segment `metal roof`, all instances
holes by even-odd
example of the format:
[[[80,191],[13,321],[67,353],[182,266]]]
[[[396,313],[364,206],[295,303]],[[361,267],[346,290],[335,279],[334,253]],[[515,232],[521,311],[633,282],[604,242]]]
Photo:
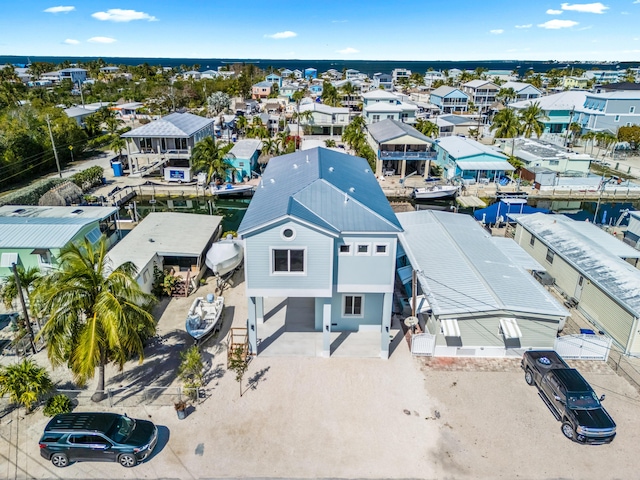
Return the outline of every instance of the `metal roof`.
[[[322,104],[315,102],[300,104],[300,112],[311,111],[315,111],[321,113],[332,115],[333,114],[348,114],[350,109],[343,107],[333,107],[329,105]]]
[[[181,138],[190,137],[197,132],[214,123],[214,119],[210,119],[188,113],[178,113],[176,112],[125,133],[120,136],[124,138]]]
[[[262,149],[262,144],[261,140],[257,139],[242,139],[235,143],[235,144],[229,153],[240,159],[249,159],[254,155],[256,151]]]
[[[435,315],[454,315],[501,311],[509,311],[515,313],[548,315],[555,317],[566,317],[568,313],[520,264],[509,257],[494,242],[491,237],[471,216],[430,210],[396,214],[404,230],[399,237],[412,266],[419,272],[418,278]]]
[[[487,161],[469,161],[459,160],[455,162],[459,168],[463,170],[492,171],[492,170],[505,171],[514,171],[515,169],[507,160]]]
[[[541,94],[540,90],[536,88],[536,87],[529,83],[511,81],[507,81],[499,87],[502,89],[507,89],[511,88],[517,93],[518,93],[528,88],[532,88],[537,91]]]
[[[173,212],[152,212],[146,217],[116,245],[111,249],[107,255],[114,269],[128,261],[132,261],[139,271],[147,265],[156,254],[163,256],[190,257],[200,257],[215,234],[222,220],[223,216],[213,216]]]
[[[640,316],[640,271],[622,258],[640,258],[640,252],[588,222],[577,222],[563,215],[550,215],[537,213],[529,215],[510,215],[510,217],[541,241],[593,283],[597,285],[615,299],[635,316]]]
[[[259,185],[239,228],[239,234],[245,234],[285,217],[296,218],[310,223],[335,234],[343,232],[399,232],[401,227],[367,162],[363,159],[324,148],[315,148],[270,159]]]
[[[477,156],[478,155],[489,155],[501,160],[507,160],[507,156],[501,153],[492,147],[484,145],[474,140],[457,136],[441,137],[436,142],[439,147],[445,150],[452,157],[457,160],[461,158]]]
[[[368,126],[368,131],[377,143],[382,143],[407,135],[423,143],[433,144],[433,140],[423,134],[413,127],[402,122],[392,119],[387,119],[374,123]]]
[[[538,103],[541,108],[546,111],[555,111],[562,110],[569,111],[575,108],[579,109],[584,105],[587,91],[566,91],[533,99],[510,103],[508,107],[516,109],[523,109],[528,107],[534,103]]]
[[[473,88],[478,88],[484,86],[488,84],[490,88],[491,87],[496,90],[499,90],[500,87],[490,81],[477,79],[478,80],[472,80],[463,84],[463,86]]]
[[[94,113],[94,111],[83,107],[78,106],[75,106],[64,109],[65,114],[70,118],[81,117],[79,116],[88,115]]]
[[[368,100],[373,100],[377,99],[384,100],[398,100],[398,97],[392,93],[385,90],[376,89],[362,94],[362,98]]]
[[[113,207],[47,207],[7,205],[0,207],[0,248],[61,248],[74,238],[82,228],[92,223],[109,217],[117,213],[118,209]]]
[[[431,96],[445,97],[457,91],[461,93],[463,95],[468,98],[468,95],[461,90],[457,88],[449,86],[443,85],[442,85],[431,92]]]
[[[526,270],[533,271],[546,271],[546,268],[543,266],[532,257],[516,242],[513,239],[505,237],[493,237],[492,235],[491,239],[500,251],[508,257],[512,262]]]

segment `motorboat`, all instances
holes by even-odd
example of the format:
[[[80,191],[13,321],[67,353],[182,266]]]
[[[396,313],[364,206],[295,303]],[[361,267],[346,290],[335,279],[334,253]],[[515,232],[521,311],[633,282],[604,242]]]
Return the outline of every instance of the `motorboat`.
[[[255,185],[247,184],[245,183],[241,184],[237,184],[228,183],[220,185],[212,184],[211,183],[210,188],[212,195],[219,196],[252,196],[255,190]]]
[[[208,294],[206,298],[202,297],[197,297],[194,301],[187,315],[186,322],[186,329],[190,336],[197,341],[207,336],[220,330],[221,322],[220,320],[224,306],[224,297]]]
[[[242,263],[244,254],[244,245],[242,240],[234,238],[229,234],[226,238],[214,243],[206,254],[205,259],[206,264],[216,276],[223,276],[237,268]]]
[[[459,191],[459,187],[454,185],[432,185],[434,186],[423,187],[419,187],[415,188],[411,194],[412,197],[417,200],[434,199],[439,199],[444,198],[455,197]]]

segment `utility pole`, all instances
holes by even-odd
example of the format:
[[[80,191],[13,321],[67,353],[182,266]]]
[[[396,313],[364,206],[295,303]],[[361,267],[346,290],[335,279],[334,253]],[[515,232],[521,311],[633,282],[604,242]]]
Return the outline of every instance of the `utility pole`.
[[[566,131],[564,144],[565,148],[568,146],[568,138],[571,128],[571,126],[575,109],[575,105],[574,105],[570,113],[569,122]]]
[[[37,352],[34,340],[34,336],[24,297],[21,285],[19,276],[17,271],[17,267],[16,263],[12,263],[12,268],[19,297],[21,304],[26,325],[30,339],[30,345],[32,349],[34,354],[38,353]]]
[[[47,114],[46,119],[47,123],[51,141],[54,154],[56,162],[58,173],[60,178],[62,178],[62,175],[58,156],[51,127],[50,122],[49,116]]]

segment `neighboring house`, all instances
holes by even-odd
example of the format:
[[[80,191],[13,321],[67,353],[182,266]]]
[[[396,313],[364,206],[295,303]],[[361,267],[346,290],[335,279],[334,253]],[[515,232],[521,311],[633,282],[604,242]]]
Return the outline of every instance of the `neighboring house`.
[[[306,68],[304,71],[304,78],[307,79],[313,79],[317,78],[317,69],[310,67],[311,68]]]
[[[400,121],[411,124],[416,123],[416,116],[418,109],[416,105],[399,101],[397,96],[390,92],[383,90],[372,90],[362,95],[363,103],[363,115],[367,124],[375,123],[387,119],[391,119]]]
[[[517,222],[515,239],[521,247],[543,266],[554,279],[556,288],[568,298],[574,298],[579,312],[614,342],[623,354],[640,355],[640,296],[637,289],[640,284],[640,271],[637,267],[640,252],[589,222],[577,222],[563,215],[549,215],[538,213],[529,215],[509,215]]]
[[[201,72],[201,79],[213,79],[218,77],[222,75],[219,74],[221,73],[216,70],[209,70],[211,69]]]
[[[640,91],[640,83],[624,82],[620,82],[618,83],[607,84],[599,85],[595,85],[593,93],[607,93],[619,91]]]
[[[85,238],[96,244],[102,234],[106,234],[108,246],[118,241],[121,235],[117,223],[119,219],[118,208],[112,207],[79,206],[63,207],[49,207],[5,205],[0,208],[0,270],[0,278],[10,275],[13,262],[27,269],[33,267],[45,271],[59,267],[58,260],[61,249],[72,242],[82,242]]]
[[[554,144],[531,138],[519,138],[515,140],[515,150],[512,154],[524,163],[525,168],[540,167],[560,173],[575,172],[585,175],[589,173],[589,169],[592,158],[587,154],[580,154],[558,146]]]
[[[443,168],[445,178],[461,177],[465,179],[474,179],[478,182],[482,177],[493,181],[516,169],[508,161],[507,156],[490,147],[471,139],[455,136],[451,136],[435,140],[436,158],[436,163]]]
[[[279,90],[279,96],[284,97],[285,97],[289,100],[291,100],[292,95],[297,91],[301,89],[301,87],[297,82],[293,82],[291,83],[283,83]]]
[[[501,89],[513,89],[517,96],[510,101],[519,101],[536,99],[542,97],[542,92],[531,84],[520,82],[510,81],[505,83],[500,86]]]
[[[245,282],[248,301],[248,319],[247,326],[251,353],[260,355],[263,349],[290,328],[304,331],[307,339],[321,337],[320,355],[327,357],[331,355],[332,342],[337,336],[332,332],[341,332],[344,337],[352,334],[371,341],[382,358],[388,358],[390,339],[389,335],[393,298],[397,235],[402,229],[375,177],[364,159],[322,148],[271,158],[237,233],[245,241]],[[260,337],[260,330],[267,331],[280,309],[286,309],[284,324],[275,326],[274,337]],[[285,298],[272,312],[265,311],[265,297]],[[315,343],[311,343],[309,349],[301,354],[317,356]],[[289,344],[293,349],[300,346]]]
[[[576,121],[582,125],[584,131],[608,131],[616,135],[619,127],[636,125],[640,124],[640,90],[631,91],[627,90],[595,94],[587,93],[584,104],[580,110],[579,118]]]
[[[321,83],[315,83],[309,86],[309,90],[310,94],[314,97],[322,97],[323,87]]]
[[[107,74],[114,74],[120,71],[119,67],[115,66],[106,66],[100,68],[100,72]]]
[[[443,81],[447,78],[445,76],[442,72],[438,71],[427,71],[424,76],[425,84],[429,86],[430,86],[436,81]]]
[[[344,107],[333,107],[315,102],[300,105],[300,113],[311,112],[311,118],[307,119],[301,118],[300,123],[306,128],[311,129],[311,134],[328,135],[342,135],[344,128],[348,125],[350,120],[349,109]]]
[[[618,82],[626,76],[626,71],[614,70],[588,70],[583,73],[583,77],[588,80],[594,80],[598,83],[614,83]]]
[[[388,119],[369,125],[367,131],[367,139],[377,156],[375,175],[380,176],[386,173],[398,174],[403,178],[408,174],[415,172],[428,174],[427,165],[435,156],[433,149],[433,140],[427,137],[411,126],[393,119]]]
[[[282,79],[288,79],[293,73],[293,71],[289,69],[284,69],[280,71],[280,75]]]
[[[94,113],[94,111],[83,107],[77,106],[64,109],[65,114],[70,118],[75,120],[78,126],[84,127],[84,119],[88,116]]]
[[[131,118],[135,118],[139,111],[145,108],[144,104],[140,102],[127,102],[127,103],[112,105],[108,108],[118,113],[123,118],[127,119]]]
[[[477,118],[466,116],[450,114],[438,116],[429,120],[437,125],[439,129],[439,137],[446,137],[454,135],[463,136],[469,136],[469,129],[481,129],[482,125]]]
[[[176,112],[125,133],[120,136],[127,140],[127,149],[130,175],[144,176],[152,171],[168,166],[175,173],[171,180],[182,181],[190,181],[191,155],[191,150],[200,141],[207,137],[214,137],[214,126],[215,120],[188,113],[180,113]],[[141,168],[140,162],[146,163]]]
[[[465,112],[468,110],[469,96],[461,90],[454,87],[443,85],[432,91],[430,95],[430,103],[436,106],[443,113]]]
[[[136,280],[146,293],[151,293],[153,285],[155,269],[160,271],[171,270],[194,290],[206,270],[205,256],[211,245],[221,234],[221,222],[224,217],[174,212],[151,212],[112,249],[108,252],[107,257],[111,268],[114,269],[126,262],[132,262],[137,270]]]
[[[282,85],[282,77],[273,73],[266,76],[265,81],[270,83],[272,84],[276,84],[279,89]]]
[[[345,80],[362,80],[363,75],[366,77],[366,75],[360,73],[360,71],[353,69],[347,69],[345,72]]]
[[[566,89],[584,89],[588,88],[589,81],[587,78],[581,77],[570,76],[562,77],[562,81],[561,86]]]
[[[395,68],[394,70],[393,68],[391,75],[392,75],[392,79],[394,83],[398,83],[401,79],[408,79],[410,78],[412,73],[411,70],[404,68]]]
[[[570,123],[578,122],[580,111],[585,102],[587,92],[581,91],[566,91],[534,99],[510,103],[508,107],[517,111],[521,111],[533,104],[537,103],[545,115],[540,120],[544,125],[544,133],[565,133]]]
[[[339,80],[341,81],[331,82],[341,96],[341,102],[342,106],[355,110],[358,106],[362,104],[363,82],[362,80],[352,79]],[[353,88],[353,93],[347,95],[343,92],[347,84],[351,85]]]
[[[640,250],[640,211],[630,211],[629,214],[628,228],[624,233],[624,242]]]
[[[396,214],[404,230],[399,236],[405,258],[399,256],[398,275],[406,291],[410,307],[414,293],[416,298],[416,313],[431,347],[430,351],[420,352],[427,355],[453,357],[520,357],[524,350],[535,348],[553,348],[557,333],[570,314],[545,288],[535,280],[529,270],[544,269],[509,238],[492,237],[472,216],[429,210]],[[415,269],[417,275],[416,292],[412,291],[412,273]]]
[[[504,82],[516,80],[517,76],[518,75],[514,75],[513,71],[507,70],[489,70],[482,75],[494,82],[498,81],[499,82]]]
[[[375,73],[372,78],[372,85],[373,89],[379,89],[389,91],[393,91],[393,78],[391,75],[382,73]]]
[[[229,152],[227,161],[233,165],[234,171],[233,175],[229,175],[228,181],[237,182],[241,182],[244,177],[252,178],[252,173],[258,171],[258,159],[261,153],[262,143],[260,139],[243,139],[236,142],[233,147]]]
[[[190,79],[196,80],[200,80],[202,75],[200,71],[191,70],[189,71],[183,72],[182,75],[183,79],[187,80]]]
[[[80,68],[66,68],[59,71],[59,81],[69,80],[74,84],[86,82],[87,78],[87,70]]]
[[[270,95],[273,88],[273,84],[267,81],[263,81],[257,83],[252,86],[252,99],[266,99]]]
[[[472,80],[462,85],[463,92],[467,94],[476,107],[482,112],[487,111],[492,104],[496,101],[496,96],[500,88],[499,86],[489,81],[483,80]]]

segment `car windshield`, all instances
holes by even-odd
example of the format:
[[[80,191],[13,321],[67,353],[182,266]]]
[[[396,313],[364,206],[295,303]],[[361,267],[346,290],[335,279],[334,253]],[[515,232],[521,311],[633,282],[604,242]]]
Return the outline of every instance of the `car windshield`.
[[[123,416],[118,418],[108,433],[108,435],[113,441],[117,443],[121,443],[127,440],[135,427],[135,420],[125,416]]]
[[[567,407],[574,409],[592,409],[600,407],[600,403],[594,392],[582,392],[580,393],[569,393],[567,396]]]

